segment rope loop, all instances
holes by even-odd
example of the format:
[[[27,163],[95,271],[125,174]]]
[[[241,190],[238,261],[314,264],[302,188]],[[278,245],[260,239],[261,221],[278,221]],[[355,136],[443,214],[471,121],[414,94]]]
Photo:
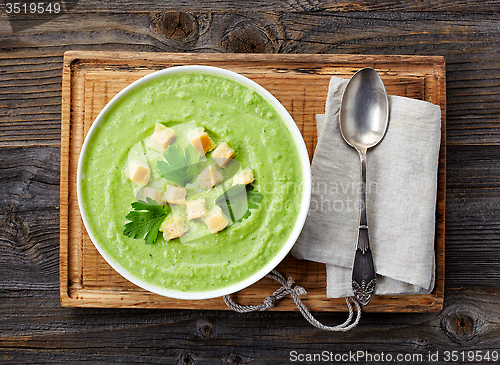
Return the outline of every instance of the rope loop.
[[[263,303],[259,305],[244,306],[234,302],[229,295],[223,297],[226,304],[230,309],[240,313],[246,313],[256,311],[264,311],[274,307],[276,300],[281,299],[287,295],[290,295],[301,313],[308,322],[319,329],[330,331],[340,331],[345,332],[355,327],[359,322],[361,318],[361,307],[357,300],[353,297],[346,297],[346,302],[349,312],[349,316],[345,322],[336,326],[327,326],[318,321],[314,317],[305,306],[299,297],[308,293],[303,287],[296,285],[292,277],[284,278],[278,271],[274,270],[266,276],[280,283],[282,286],[271,295],[265,298]],[[357,314],[355,320],[351,323],[354,316],[353,304],[355,305]]]
[[[275,297],[271,296],[266,297],[263,304],[264,304],[265,308],[266,309],[260,309],[263,310],[269,309],[273,307],[274,307],[275,301]]]

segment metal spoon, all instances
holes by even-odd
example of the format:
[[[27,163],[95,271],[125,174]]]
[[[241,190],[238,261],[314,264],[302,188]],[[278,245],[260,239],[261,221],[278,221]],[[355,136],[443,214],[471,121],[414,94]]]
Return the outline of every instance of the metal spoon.
[[[352,279],[353,291],[356,299],[363,305],[369,304],[375,290],[376,278],[369,238],[366,210],[366,155],[367,149],[378,144],[383,137],[387,128],[388,120],[388,103],[387,94],[383,83],[377,72],[371,68],[364,68],[355,73],[349,81],[343,94],[340,112],[340,127],[343,138],[348,144],[356,149],[361,161],[361,189],[360,212],[361,210],[357,247],[353,266]]]

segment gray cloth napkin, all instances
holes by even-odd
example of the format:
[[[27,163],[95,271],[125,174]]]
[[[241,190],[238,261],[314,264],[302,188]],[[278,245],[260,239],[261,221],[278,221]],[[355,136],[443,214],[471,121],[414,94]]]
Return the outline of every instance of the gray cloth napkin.
[[[441,116],[440,107],[427,102],[389,95],[389,124],[385,137],[378,146],[367,151],[367,211],[369,231],[377,277],[376,294],[421,294],[431,292],[434,286],[435,264],[434,254],[435,208],[437,192],[437,173],[440,142]],[[303,230],[292,251],[293,255],[298,258],[325,263],[327,270],[327,298],[352,296],[351,277],[359,223],[360,161],[356,150],[346,144],[341,135],[338,120],[341,99],[347,80],[334,76],[330,82],[324,118],[317,116],[318,141],[312,163],[312,192],[310,209]]]

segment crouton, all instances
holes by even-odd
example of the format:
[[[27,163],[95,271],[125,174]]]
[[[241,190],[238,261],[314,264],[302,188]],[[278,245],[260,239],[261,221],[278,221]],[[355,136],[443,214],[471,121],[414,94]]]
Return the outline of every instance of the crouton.
[[[233,178],[233,186],[235,185],[242,184],[246,185],[251,183],[255,180],[254,178],[253,171],[250,169],[246,169],[237,173]]]
[[[155,127],[154,132],[151,137],[149,141],[148,146],[158,151],[158,152],[165,153],[166,149],[174,140],[176,136],[176,132],[172,129],[167,127],[162,124],[158,123]]]
[[[196,179],[199,185],[205,189],[208,190],[222,182],[224,179],[223,175],[217,170],[214,166],[210,165],[201,172]]]
[[[147,199],[148,197],[155,201],[159,204],[162,204],[162,192],[154,188],[148,187],[147,187],[143,189],[142,195],[143,201],[147,201]]]
[[[178,187],[173,185],[167,185],[166,190],[166,192],[164,198],[167,203],[172,204],[182,205],[186,205],[186,201],[185,196],[186,198],[187,193],[186,189],[182,187]]]
[[[170,218],[172,217],[167,217],[161,224],[159,229],[163,234],[164,239],[167,241],[177,238],[189,231],[189,227],[187,226],[182,218],[178,217]]]
[[[137,161],[131,161],[125,170],[125,174],[130,180],[139,184],[143,186],[147,185],[151,175],[150,169],[148,165],[144,163]]]
[[[191,201],[187,201],[186,208],[187,218],[188,220],[192,220],[204,217],[207,215],[206,207],[204,198],[199,198],[199,199]]]
[[[228,219],[223,214],[222,210],[219,206],[215,206],[208,214],[206,220],[205,218],[205,222],[211,233],[214,234],[226,228],[229,223]]]
[[[203,127],[199,127],[192,130],[188,132],[187,136],[191,144],[203,155],[208,152],[214,149],[216,145],[210,138],[206,132],[205,132]]]
[[[230,160],[234,157],[235,153],[235,150],[228,146],[227,142],[222,142],[212,153],[212,158],[214,158],[216,162],[220,167],[224,168]]]

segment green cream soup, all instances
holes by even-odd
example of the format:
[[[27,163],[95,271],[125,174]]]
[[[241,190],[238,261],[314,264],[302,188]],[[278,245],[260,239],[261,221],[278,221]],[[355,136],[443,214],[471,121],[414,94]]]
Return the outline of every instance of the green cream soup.
[[[269,102],[255,91],[232,80],[209,74],[183,73],[159,77],[134,89],[117,103],[104,117],[102,124],[92,135],[82,166],[81,197],[91,231],[106,253],[135,277],[160,288],[183,291],[204,291],[222,288],[243,280],[256,272],[273,259],[288,239],[296,222],[303,193],[301,164],[293,138],[279,114]],[[262,195],[261,201],[251,207],[249,217],[230,224],[218,233],[211,234],[203,218],[184,222],[190,230],[179,238],[166,241],[160,231],[154,244],[146,244],[143,238],[134,239],[123,234],[131,204],[140,198],[143,187],[128,178],[125,171],[131,160],[148,164],[152,174],[147,186],[163,191],[170,182],[159,175],[156,163],[164,159],[163,154],[148,147],[148,141],[158,123],[175,130],[177,135],[173,143],[184,148],[190,144],[186,134],[195,127],[203,127],[215,144],[227,143],[236,153],[224,169],[213,163],[210,151],[202,157],[199,172],[209,165],[213,165],[224,175],[224,182],[209,190],[202,189],[195,181],[186,185],[188,201],[205,197],[207,211],[215,207],[215,199],[232,185],[232,178],[239,170],[252,169],[255,179],[252,187]],[[171,205],[172,214],[185,217],[186,207],[182,205]]]

